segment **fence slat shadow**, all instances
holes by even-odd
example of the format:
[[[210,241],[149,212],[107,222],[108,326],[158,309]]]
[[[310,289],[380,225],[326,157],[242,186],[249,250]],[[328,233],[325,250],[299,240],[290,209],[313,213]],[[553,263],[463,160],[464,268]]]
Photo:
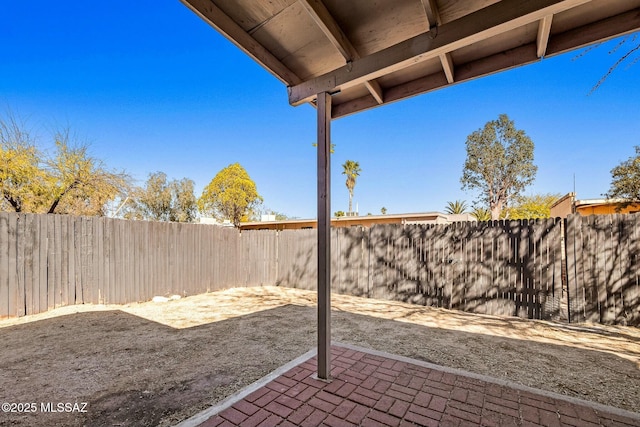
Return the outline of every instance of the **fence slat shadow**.
[[[5,348],[0,349],[0,357],[7,373],[2,384],[12,401],[64,401],[71,396],[90,403],[87,414],[27,414],[23,417],[9,418],[11,425],[28,426],[69,425],[73,426],[152,425],[175,425],[166,420],[185,419],[207,406],[233,393],[315,346],[313,292],[286,298],[284,293],[244,291],[232,304],[215,294],[168,303],[162,310],[130,312],[119,310],[88,311],[2,327]],[[594,385],[607,380],[618,387],[603,389],[596,387],[589,391],[589,399],[636,410],[638,404],[640,383],[627,381],[637,375],[638,338],[633,336],[619,337],[636,343],[622,352],[622,346],[603,345],[598,326],[589,334],[572,335],[570,330],[588,328],[538,323],[544,332],[517,318],[502,319],[437,310],[391,301],[373,301],[365,308],[360,299],[340,296],[334,312],[334,339],[434,363],[497,377],[517,375],[519,381],[530,386],[579,396],[580,384],[590,380]],[[235,304],[259,310],[214,320],[213,314]],[[193,313],[204,313],[211,317],[193,324]],[[524,331],[527,339],[516,339],[515,330]],[[544,341],[557,329],[552,342]],[[476,328],[466,331],[460,324]]]
[[[376,225],[372,227],[333,228],[332,233],[332,287],[335,292],[357,296],[404,301],[416,304],[481,313],[570,322],[640,325],[640,214],[582,217],[574,215],[565,220],[556,219],[408,225]],[[317,286],[316,230],[245,231],[198,224],[184,224],[48,215],[0,213],[0,318],[34,314],[65,305],[89,303],[124,303],[146,301],[158,295],[191,295],[238,286],[257,286],[274,284],[310,290]]]

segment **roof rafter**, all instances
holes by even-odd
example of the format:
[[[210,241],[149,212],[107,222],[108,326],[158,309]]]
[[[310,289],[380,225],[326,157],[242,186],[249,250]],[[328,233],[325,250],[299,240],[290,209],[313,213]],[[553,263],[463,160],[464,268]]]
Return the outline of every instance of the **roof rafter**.
[[[443,67],[444,72],[447,79],[448,83],[454,83],[455,79],[454,78],[454,69],[453,60],[450,53],[444,53],[439,55],[440,60]]]
[[[331,14],[321,0],[299,0],[299,2],[326,36],[329,40],[344,58],[347,63],[360,59],[360,55],[351,43]],[[379,84],[374,78],[363,82],[378,104],[383,104],[383,91]]]
[[[372,80],[364,82],[364,84],[367,89],[379,105],[384,104],[384,93],[382,88],[377,80]]]
[[[436,38],[429,33],[421,34],[405,41],[373,54],[311,80],[289,87],[289,104],[296,105],[310,101],[319,93],[326,91],[330,92],[351,87],[420,62],[435,58],[443,54],[539,20],[548,15],[560,12],[590,1],[591,0],[503,0],[439,27]]]
[[[441,20],[439,14],[438,8],[437,7],[436,0],[421,0],[422,5],[424,9],[429,28],[430,29],[435,27],[441,24]]]
[[[427,22],[429,27],[429,31],[432,31],[433,37],[437,37],[437,26],[442,24],[437,5],[436,0],[420,0],[425,11]],[[439,55],[440,61],[447,80],[450,84],[454,82],[454,74],[455,70],[452,57],[450,53],[446,52]]]
[[[582,26],[558,35],[554,35],[548,43],[546,56],[557,55],[581,47],[586,46],[592,43],[635,32],[640,30],[640,7],[632,10],[588,25]]]
[[[543,58],[545,55],[550,34],[551,26],[553,18],[553,15],[550,14],[541,19],[539,23],[537,37],[537,54],[538,58]]]
[[[576,48],[576,42],[581,46],[586,46],[595,42],[602,41],[624,34],[640,31],[640,8],[633,10],[565,32],[556,34],[550,39],[545,57],[555,56]],[[508,51],[460,65],[457,69],[456,83],[463,82],[518,66],[538,61],[537,50],[537,43],[531,43]],[[421,94],[441,88],[448,83],[440,72],[401,84],[387,89],[385,102],[390,103],[404,98]],[[366,99],[361,98],[333,106],[333,118],[341,117],[378,106]]]
[[[299,0],[299,2],[309,14],[314,21],[330,41],[345,59],[348,62],[358,58],[359,56],[357,52],[331,14],[321,0]]]
[[[206,22],[229,39],[238,47],[246,53],[253,59],[269,71],[282,82],[288,85],[294,85],[303,82],[296,74],[287,67],[218,7],[213,2],[206,0],[180,0],[189,8]]]

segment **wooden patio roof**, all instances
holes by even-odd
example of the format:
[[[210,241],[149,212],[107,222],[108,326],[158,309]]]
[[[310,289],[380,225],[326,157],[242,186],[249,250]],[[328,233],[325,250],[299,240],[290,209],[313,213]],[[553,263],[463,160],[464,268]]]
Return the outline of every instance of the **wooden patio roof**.
[[[181,0],[191,9],[285,84],[290,105],[316,103],[317,93],[332,93],[332,118],[340,117],[535,61],[618,36],[640,30],[640,0],[323,0]]]
[[[189,7],[286,85],[289,103],[294,106],[310,102],[317,107],[318,261],[318,378],[329,380],[331,369],[331,297],[330,124],[333,119],[521,65],[640,29],[640,0],[181,0]]]

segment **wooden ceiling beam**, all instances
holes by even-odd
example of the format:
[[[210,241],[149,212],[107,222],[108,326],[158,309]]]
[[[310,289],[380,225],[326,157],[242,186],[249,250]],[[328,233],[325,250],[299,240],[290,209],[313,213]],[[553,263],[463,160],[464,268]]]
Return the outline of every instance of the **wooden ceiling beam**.
[[[340,53],[347,63],[360,59],[360,55],[351,43],[331,14],[321,0],[299,0],[299,2],[308,13],[329,40]],[[364,84],[379,105],[383,103],[383,92],[381,87],[378,82],[373,79],[369,81],[364,81]]]
[[[521,47],[457,66],[455,83],[460,83],[525,64],[536,62],[538,59],[536,55],[536,47],[534,42]],[[389,88],[386,92],[385,103],[395,102],[410,97],[440,89],[451,84],[447,77],[439,72]],[[333,117],[338,118],[378,106],[362,99],[358,99],[333,106]]]
[[[337,49],[347,62],[357,59],[359,55],[331,14],[321,0],[299,0],[299,2],[333,45]]]
[[[630,11],[590,24],[559,34],[555,34],[550,39],[547,48],[546,57],[553,56],[598,42],[640,31],[640,7]]]
[[[237,46],[286,85],[293,85],[300,84],[302,80],[241,27],[231,18],[212,2],[208,0],[180,0],[184,4],[205,21]]]
[[[537,37],[537,54],[538,58],[542,58],[545,56],[549,38],[553,17],[553,15],[547,15],[539,21]]]
[[[437,37],[437,25],[441,25],[441,20],[436,0],[421,0],[422,5],[425,12],[428,25],[430,31],[434,30],[436,32],[432,33],[432,37]],[[450,84],[454,82],[454,67],[453,60],[449,52],[438,55],[447,80]]]
[[[290,104],[297,105],[312,100],[317,93],[332,92],[352,87],[423,61],[431,59],[477,42],[542,19],[546,16],[564,11],[591,0],[503,0],[476,12],[440,26],[435,37],[429,32],[422,34],[353,62],[323,75],[288,88]]]
[[[426,17],[428,24],[429,30],[441,24],[441,20],[439,15],[439,11],[437,7],[436,0],[421,0],[422,5],[425,12]]]
[[[550,38],[545,57],[555,56],[582,47],[622,35],[640,31],[640,7],[631,11],[580,27],[563,33],[555,34]],[[538,41],[465,64],[459,64],[456,68],[456,84],[519,66],[533,63],[539,61],[538,52]],[[425,93],[445,87],[449,83],[440,72],[386,89],[385,103],[395,102],[405,98]],[[333,106],[333,118],[338,118],[376,107],[369,97],[365,97]]]
[[[384,103],[384,94],[383,90],[377,80],[372,80],[364,82],[365,86],[375,100],[380,105]]]
[[[321,0],[297,0],[309,14],[313,20],[320,29],[347,62],[357,59],[358,54],[351,43],[327,8]]]
[[[454,78],[454,67],[452,58],[450,53],[444,53],[439,55],[440,60],[446,77],[449,84],[454,83],[455,79]]]

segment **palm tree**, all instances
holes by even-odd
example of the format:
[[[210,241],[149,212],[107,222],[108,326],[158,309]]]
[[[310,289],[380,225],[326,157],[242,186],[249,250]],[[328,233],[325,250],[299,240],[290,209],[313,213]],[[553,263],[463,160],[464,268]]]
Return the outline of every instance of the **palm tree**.
[[[471,214],[471,215],[476,218],[477,221],[487,221],[491,220],[491,214],[489,210],[485,208],[475,207],[474,208]]]
[[[450,214],[463,214],[466,212],[467,206],[466,202],[457,200],[453,202],[447,202],[447,205],[445,209],[445,213]]]
[[[349,205],[348,214],[351,215],[352,213],[352,204],[353,194],[354,188],[356,184],[356,178],[360,175],[361,169],[358,162],[350,160],[348,160],[342,165],[343,169],[342,174],[347,176],[346,182],[346,186],[349,192]]]

